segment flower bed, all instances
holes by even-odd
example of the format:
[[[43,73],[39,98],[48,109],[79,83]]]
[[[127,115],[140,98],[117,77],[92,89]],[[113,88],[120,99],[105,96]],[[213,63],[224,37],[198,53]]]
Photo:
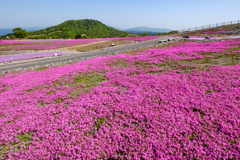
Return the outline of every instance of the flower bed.
[[[0,63],[14,61],[16,61],[30,59],[37,58],[48,57],[55,56],[55,54],[56,54],[60,56],[61,55],[65,55],[68,53],[58,52],[40,52],[40,53],[24,54],[15,55],[7,56],[0,56]]]
[[[210,31],[202,32],[202,34],[214,34],[223,33],[227,31],[225,30],[223,30],[221,31],[214,32]]]
[[[196,40],[204,40],[208,39],[211,40],[215,39],[219,39],[219,37],[206,37],[208,38],[202,37],[194,37],[190,36],[189,39]]]
[[[83,39],[65,40],[58,40],[60,39],[54,40],[20,40],[16,41],[10,40],[4,40],[0,41],[0,46],[2,45],[6,45],[13,44],[15,45],[13,46],[9,46],[1,49],[4,50],[44,50],[60,48],[78,45],[85,44],[102,41],[108,41],[121,40],[140,41],[145,41],[147,40],[159,38],[158,36],[147,36],[143,37],[132,37],[114,38],[108,38],[90,39]],[[20,44],[17,46],[15,46],[16,44]]]
[[[152,49],[113,56],[100,57],[70,65],[52,68],[38,72],[34,71],[25,71],[15,74],[6,74],[0,78],[0,127],[0,143],[1,149],[0,154],[2,158],[23,159],[112,159],[218,159],[236,159],[240,157],[240,122],[240,111],[239,107],[240,99],[239,87],[240,65],[228,66],[214,66],[201,71],[194,67],[186,73],[186,65],[177,64],[183,61],[189,61],[194,60],[199,61],[204,60],[209,53],[227,55],[238,54],[240,41],[237,39],[220,42],[199,43],[193,42],[180,43],[174,46],[160,49]]]

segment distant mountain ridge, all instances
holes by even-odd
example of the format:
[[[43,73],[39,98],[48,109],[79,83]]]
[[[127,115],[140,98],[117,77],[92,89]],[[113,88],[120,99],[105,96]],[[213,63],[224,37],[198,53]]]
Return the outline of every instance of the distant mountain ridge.
[[[126,29],[124,31],[132,33],[130,32],[153,32],[157,33],[170,32],[171,30],[172,29],[162,28],[152,28],[141,26],[139,27],[137,27]]]
[[[157,33],[166,33],[172,31],[171,29],[163,28],[152,28],[143,26],[126,29],[122,29],[117,27],[110,26],[109,24],[109,26],[119,30],[135,34],[143,34],[144,32],[148,34],[149,35],[155,35]]]

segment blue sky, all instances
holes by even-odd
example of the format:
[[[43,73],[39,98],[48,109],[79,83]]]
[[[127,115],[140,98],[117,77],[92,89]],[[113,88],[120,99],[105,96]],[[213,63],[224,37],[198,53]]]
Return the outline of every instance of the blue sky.
[[[67,20],[76,19],[93,19],[98,20],[105,24],[124,29],[141,26],[145,26],[153,28],[185,29],[186,28],[199,26],[221,22],[235,20],[240,20],[240,0],[0,0],[1,7],[0,12],[0,28],[31,27],[35,26],[46,27],[59,24]]]

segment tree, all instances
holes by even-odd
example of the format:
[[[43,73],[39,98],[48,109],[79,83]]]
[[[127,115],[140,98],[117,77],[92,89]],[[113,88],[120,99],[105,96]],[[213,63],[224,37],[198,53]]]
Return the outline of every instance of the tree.
[[[147,33],[144,32],[142,35],[143,36],[147,36]]]
[[[177,31],[170,31],[172,32],[168,32],[168,34],[177,34],[179,32]]]
[[[14,36],[13,34],[8,37],[11,39],[16,39],[15,34]]]
[[[81,37],[81,35],[79,34],[75,36],[75,39],[80,39]]]
[[[27,38],[28,36],[28,32],[27,31],[22,29],[19,27],[18,28],[14,28],[13,31],[15,37],[18,38]]]

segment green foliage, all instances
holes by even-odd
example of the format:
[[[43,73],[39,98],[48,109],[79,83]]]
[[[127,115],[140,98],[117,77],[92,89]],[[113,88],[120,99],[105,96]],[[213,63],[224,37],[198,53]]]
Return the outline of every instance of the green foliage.
[[[167,33],[160,33],[156,35],[164,35],[177,34],[179,32],[177,31],[173,31],[175,30],[171,31]]]
[[[86,34],[80,34],[82,35],[78,34],[75,36],[75,39],[87,38]]]
[[[90,132],[87,134],[94,135],[96,131],[98,131],[102,124],[103,123],[105,122],[107,118],[105,117],[103,118],[94,118],[93,120],[95,121],[93,126],[90,128]]]
[[[109,27],[102,23],[96,20],[85,19],[83,20],[71,20],[67,21],[55,26],[29,33],[31,37],[38,36],[41,38],[46,36],[47,37],[62,38],[66,39],[70,38],[72,39],[77,38],[75,39],[84,38],[101,38],[116,37],[120,37],[129,36],[129,33],[117,30],[111,27]]]
[[[31,38],[35,39],[40,39],[40,37],[38,36],[36,36]]]
[[[13,142],[12,144],[4,145],[6,144],[0,145],[0,156],[4,157],[4,159],[5,159],[9,158],[6,153],[10,151],[11,152],[16,152],[21,149],[24,151],[26,151],[26,150],[29,146],[30,145],[32,140],[33,132],[28,131],[28,132],[24,134],[25,133],[20,133],[20,135],[16,138],[20,141],[18,142]]]
[[[16,36],[12,34],[12,35],[9,36],[10,39],[16,39]]]
[[[27,38],[28,36],[28,32],[27,31],[22,29],[19,27],[18,28],[14,28],[13,31],[14,34],[13,35],[17,38]]]
[[[78,33],[75,37],[75,39],[80,39],[81,37],[80,33],[79,35]]]
[[[142,35],[143,36],[147,36],[148,34],[144,32]]]
[[[177,31],[172,31],[168,32],[168,34],[177,34],[179,32]]]

